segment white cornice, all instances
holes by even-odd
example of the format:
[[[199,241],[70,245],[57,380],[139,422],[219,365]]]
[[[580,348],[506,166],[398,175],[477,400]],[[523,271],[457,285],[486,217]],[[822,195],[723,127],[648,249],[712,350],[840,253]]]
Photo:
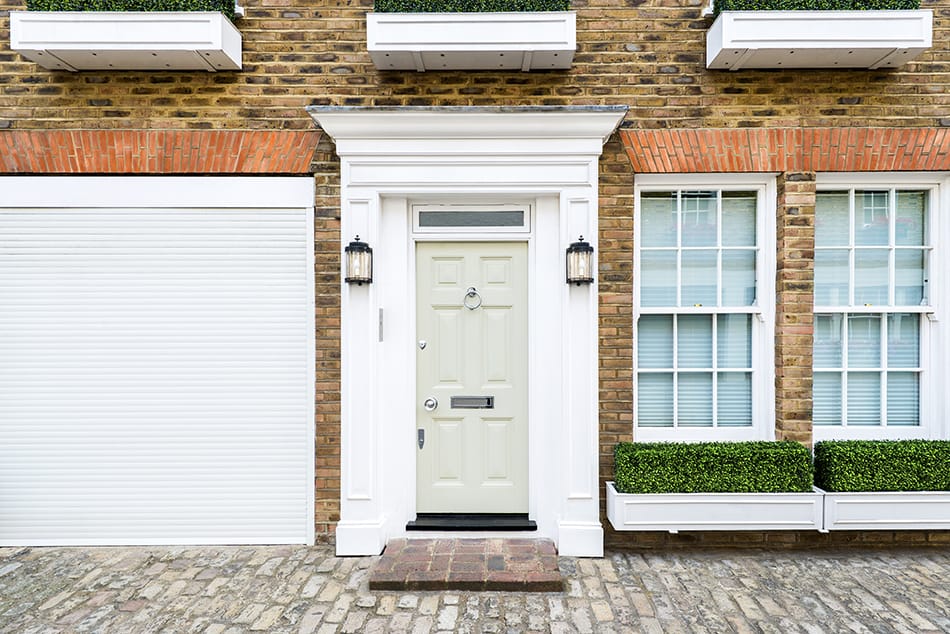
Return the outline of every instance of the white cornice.
[[[411,107],[390,108],[311,106],[306,109],[316,123],[332,137],[338,146],[349,141],[370,140],[431,140],[482,141],[491,139],[506,141],[527,140],[564,141],[573,140],[596,141],[602,145],[620,124],[627,110],[626,106],[558,107]]]

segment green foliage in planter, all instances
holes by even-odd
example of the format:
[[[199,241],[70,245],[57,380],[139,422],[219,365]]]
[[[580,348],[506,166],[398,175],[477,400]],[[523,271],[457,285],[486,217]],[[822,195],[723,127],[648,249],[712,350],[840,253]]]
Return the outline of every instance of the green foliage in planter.
[[[374,11],[388,13],[448,13],[471,12],[526,12],[549,11],[565,11],[569,9],[570,0],[374,0]]]
[[[922,491],[927,490],[950,491],[950,441],[907,440],[903,441],[823,441],[815,444],[815,478],[817,486],[828,491],[840,492],[863,491]]]
[[[766,492],[808,492],[812,490],[813,477],[810,453],[806,447],[796,442],[779,442],[756,441],[750,442],[668,443],[619,443],[615,450],[615,487],[622,493]]]
[[[96,11],[211,11],[223,13],[233,20],[235,0],[27,0],[27,9],[31,11],[79,11],[83,12]]]
[[[921,0],[715,0],[714,12],[717,16],[722,11],[810,10],[814,11],[821,10],[910,10],[919,9]]]

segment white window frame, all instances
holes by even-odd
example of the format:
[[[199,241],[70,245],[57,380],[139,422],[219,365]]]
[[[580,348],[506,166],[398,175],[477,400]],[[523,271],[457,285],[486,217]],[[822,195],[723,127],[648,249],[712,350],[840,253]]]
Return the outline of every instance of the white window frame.
[[[776,187],[774,174],[664,174],[660,175],[640,175],[635,178],[633,351],[634,395],[633,412],[635,441],[680,441],[685,442],[759,440],[775,439],[774,364],[776,239]],[[755,191],[758,199],[756,213],[756,277],[756,304],[748,307],[695,308],[683,307],[670,310],[665,308],[643,308],[638,304],[641,286],[640,265],[641,192],[692,190]],[[637,396],[639,367],[637,350],[639,317],[644,314],[731,314],[746,313],[752,315],[752,425],[747,427],[639,427]]]
[[[413,232],[419,234],[441,234],[450,233],[454,235],[461,234],[502,234],[515,233],[530,234],[532,225],[531,223],[532,207],[531,203],[517,204],[480,203],[476,202],[459,203],[420,203],[412,205]],[[468,226],[452,225],[422,226],[420,214],[426,212],[466,212],[471,213],[494,212],[520,212],[524,215],[522,225],[498,225]]]
[[[950,209],[950,176],[946,173],[905,172],[901,173],[821,173],[816,176],[816,187],[818,192],[858,190],[926,190],[930,192],[928,222],[929,243],[927,271],[928,278],[927,305],[914,307],[888,305],[865,307],[815,305],[814,314],[853,314],[866,313],[876,315],[899,313],[919,313],[925,316],[920,322],[920,351],[919,370],[920,426],[885,426],[813,425],[813,441],[832,440],[871,439],[892,440],[922,438],[937,439],[950,437],[950,424],[945,420],[950,411],[943,397],[950,364],[947,334],[944,324],[948,317],[945,312],[947,293],[944,289],[950,278],[945,270],[950,261],[945,252],[950,246],[950,222],[941,217]]]

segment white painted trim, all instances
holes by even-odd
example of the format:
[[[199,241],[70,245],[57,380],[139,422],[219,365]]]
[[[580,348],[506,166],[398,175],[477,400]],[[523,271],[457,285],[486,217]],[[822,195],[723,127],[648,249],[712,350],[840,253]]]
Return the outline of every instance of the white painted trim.
[[[950,491],[912,491],[908,492],[824,492],[824,529],[829,530],[950,530]]]
[[[194,207],[213,208],[251,207],[274,208],[313,206],[314,186],[312,177],[231,177],[201,176],[1,176],[0,189],[3,193],[0,203],[3,207]]]
[[[823,493],[817,489],[808,493],[679,493],[657,494],[624,494],[617,492],[613,482],[607,482],[607,514],[612,526],[619,531],[667,531],[674,534],[683,531],[791,530],[823,530]]]
[[[307,110],[334,139],[341,162],[342,236],[345,244],[357,233],[374,248],[374,284],[342,288],[342,479],[340,531],[346,536],[340,554],[378,554],[387,539],[397,536],[415,537],[405,532],[405,524],[415,517],[415,317],[414,313],[415,239],[451,238],[505,240],[505,234],[430,234],[423,237],[412,234],[411,204],[467,200],[517,204],[527,201],[535,208],[531,234],[508,235],[508,239],[529,240],[529,516],[539,524],[536,535],[560,541],[563,526],[566,546],[574,555],[601,556],[603,547],[599,518],[597,352],[597,287],[568,287],[564,280],[565,249],[582,232],[597,249],[597,163],[602,144],[623,118],[623,109],[349,109],[312,107]],[[384,337],[380,342],[377,322],[380,309],[384,315]]]
[[[635,176],[635,227],[641,227],[639,202],[641,192],[696,188],[707,188],[728,191],[745,190],[756,191],[759,199],[756,235],[758,250],[756,266],[758,274],[757,305],[732,311],[727,308],[716,309],[717,313],[748,312],[753,313],[753,397],[752,426],[742,428],[728,427],[710,428],[684,427],[673,428],[641,427],[637,425],[637,408],[636,389],[637,363],[636,342],[633,351],[634,392],[634,440],[639,441],[677,441],[688,442],[713,441],[773,440],[775,436],[774,359],[776,240],[776,214],[777,194],[775,176],[771,174],[742,173],[738,174],[661,174],[639,175]],[[635,236],[634,265],[634,297],[635,301],[641,284],[639,260],[639,233]],[[641,310],[635,302],[633,320],[634,330],[641,314],[652,314],[663,310],[651,308]],[[688,308],[671,312],[681,314],[693,312]]]
[[[604,531],[602,525],[598,522],[559,522],[558,529],[557,549],[560,556],[577,557],[603,557],[604,549]]]

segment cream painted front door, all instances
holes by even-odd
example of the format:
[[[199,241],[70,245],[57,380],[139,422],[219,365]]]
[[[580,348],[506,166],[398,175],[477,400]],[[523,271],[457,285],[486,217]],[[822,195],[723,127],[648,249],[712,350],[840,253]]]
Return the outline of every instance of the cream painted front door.
[[[417,513],[528,513],[527,330],[527,244],[523,242],[420,242],[417,246]]]

